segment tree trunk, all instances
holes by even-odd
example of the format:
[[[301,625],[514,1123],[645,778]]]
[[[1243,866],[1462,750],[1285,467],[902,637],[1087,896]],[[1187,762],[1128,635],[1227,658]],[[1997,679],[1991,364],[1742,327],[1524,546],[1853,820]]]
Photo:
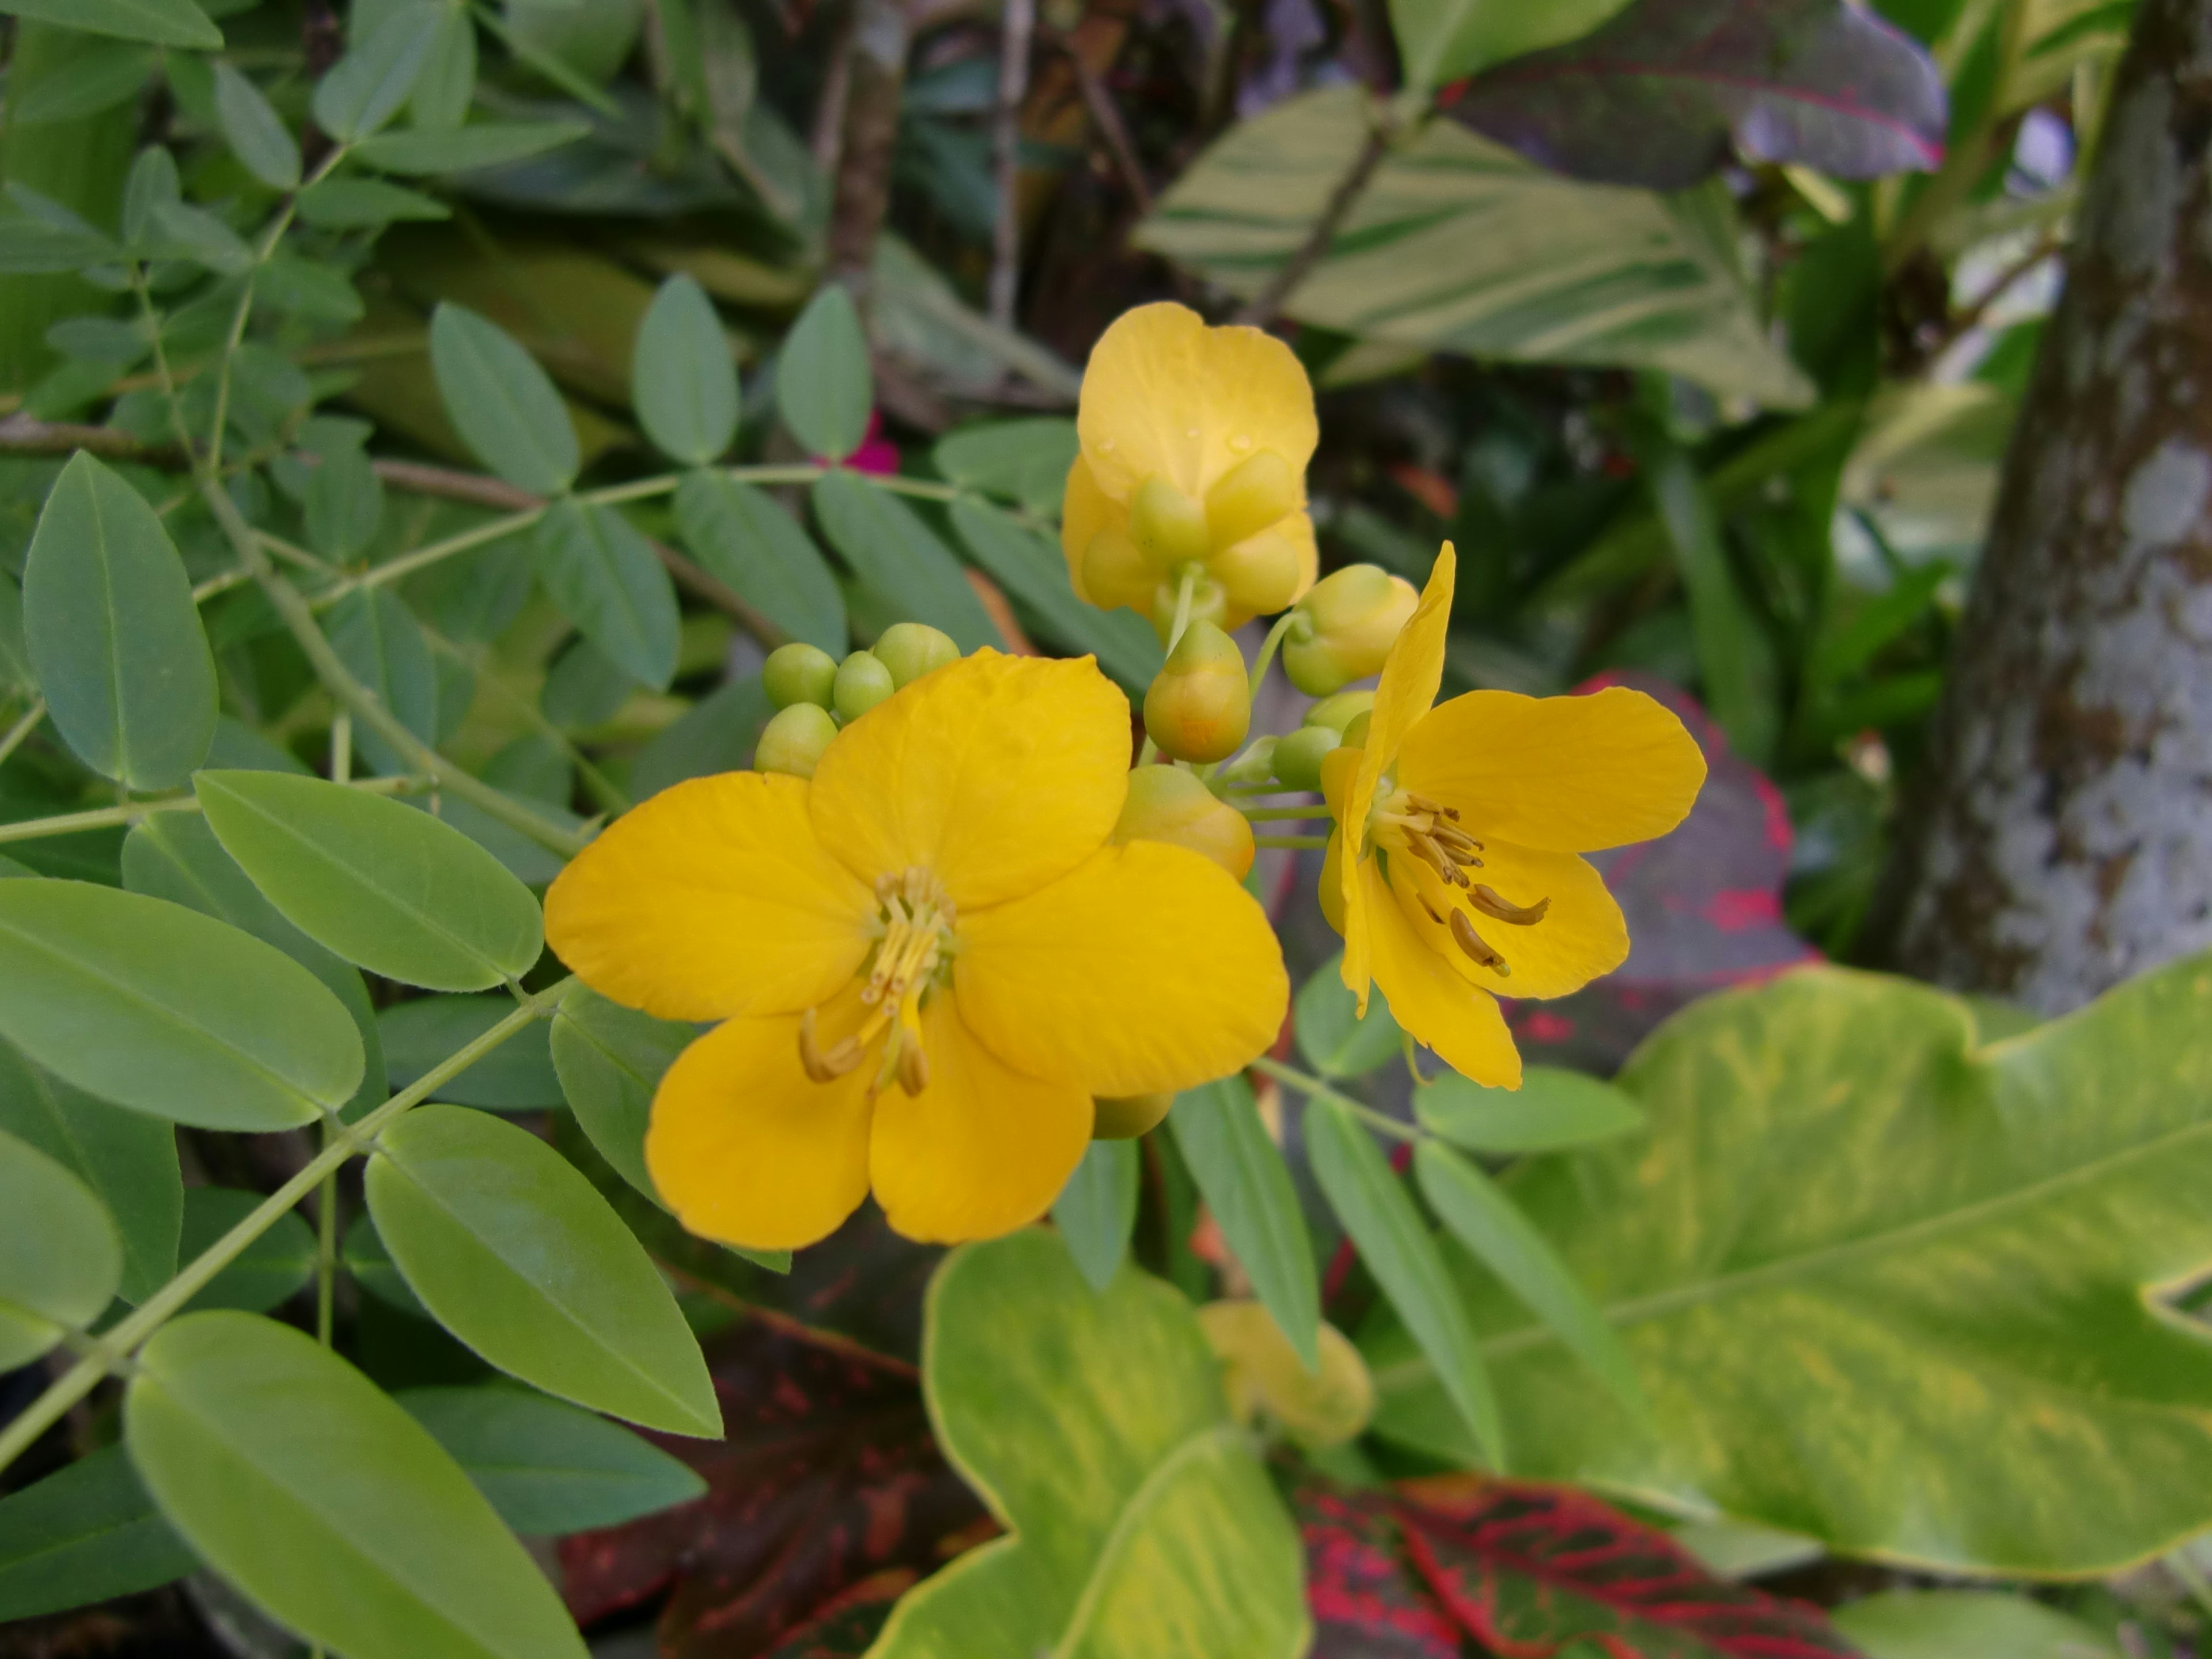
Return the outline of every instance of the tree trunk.
[[[2015,434],[1918,796],[1911,805],[1879,913],[1875,945],[1909,973],[2057,1013],[2130,976],[2212,940],[2212,0],[2146,0],[2115,90],[2058,306]]]

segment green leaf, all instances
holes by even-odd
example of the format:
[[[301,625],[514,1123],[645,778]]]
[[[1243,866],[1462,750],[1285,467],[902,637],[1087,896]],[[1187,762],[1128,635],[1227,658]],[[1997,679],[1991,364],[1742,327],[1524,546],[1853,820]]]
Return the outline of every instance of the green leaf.
[[[322,459],[309,481],[303,511],[309,546],[337,562],[349,561],[367,550],[374,540],[384,512],[384,491],[372,464],[361,448],[337,447]],[[341,599],[338,609],[372,598],[387,599],[404,615],[404,609],[386,588],[357,590]],[[299,260],[298,270],[331,276],[323,267]]]
[[[1991,1590],[1884,1590],[1838,1607],[1830,1615],[1836,1626],[1869,1659],[2121,1659],[2122,1650],[2112,1634],[2021,1595]]]
[[[326,612],[322,623],[332,647],[349,671],[375,695],[380,703],[425,744],[435,744],[439,724],[437,663],[424,632],[404,605],[388,588],[380,586],[349,592]],[[408,772],[411,763],[384,737],[363,722],[356,726],[356,741],[365,760],[380,774],[389,775]]]
[[[954,483],[1013,501],[1031,513],[1058,518],[1067,476],[1080,449],[1076,424],[1073,420],[1054,416],[989,422],[968,425],[940,439],[932,452],[936,470]]]
[[[1414,1169],[1421,1192],[1446,1229],[1583,1362],[1625,1408],[1649,1426],[1650,1409],[1632,1362],[1619,1337],[1545,1239],[1504,1192],[1477,1166],[1436,1141],[1422,1140],[1414,1152]]]
[[[740,393],[728,338],[705,290],[690,276],[679,273],[663,283],[640,325],[632,362],[633,403],[651,441],[670,459],[691,466],[706,466],[726,451],[737,434]]]
[[[1287,298],[1285,313],[1373,343],[1511,361],[1663,368],[1725,396],[1742,396],[1776,408],[1799,408],[1812,401],[1813,386],[1771,339],[1737,264],[1731,205],[1710,188],[1675,196],[1579,183],[1545,171],[1450,121],[1435,120],[1384,159],[1324,254]],[[1138,232],[1138,242],[1242,295],[1256,295],[1298,251],[1372,130],[1364,90],[1336,87],[1291,97],[1231,129],[1176,181]]]
[[[292,1127],[346,1105],[363,1074],[362,1042],[342,1006],[313,976],[279,951],[221,922],[162,901],[74,881],[40,879],[0,882],[0,1033],[36,1062],[101,1098],[201,1127],[254,1131]]]
[[[1031,1659],[1041,1653],[1080,1654],[1086,1659],[1158,1659],[1165,1654],[1295,1659],[1310,1641],[1298,1537],[1256,1457],[1230,1419],[1217,1362],[1188,1304],[1168,1285],[1139,1271],[1122,1272],[1102,1294],[1089,1291],[1058,1239],[1035,1230],[955,1250],[939,1269],[930,1291],[923,1381],[939,1444],[1012,1534],[970,1551],[902,1599],[871,1653],[878,1659]]]
[[[1655,436],[1641,447],[1644,475],[1669,541],[1688,602],[1700,682],[1708,707],[1737,751],[1759,764],[1768,763],[1778,739],[1781,718],[1772,648],[1731,566],[1712,501],[1691,458],[1673,441]]]
[[[321,228],[338,229],[379,228],[397,221],[437,221],[450,217],[450,209],[434,198],[378,180],[333,177],[321,180],[301,193],[296,204],[302,222]]]
[[[759,673],[728,681],[696,704],[641,749],[630,769],[630,792],[641,801],[685,779],[749,768],[762,730],[775,712],[764,690]]]
[[[1310,1164],[1316,1182],[1357,1248],[1359,1256],[1436,1370],[1482,1460],[1496,1470],[1505,1467],[1504,1435],[1497,1400],[1471,1324],[1436,1242],[1370,1133],[1343,1106],[1330,1099],[1311,1100],[1304,1121]]]
[[[91,43],[64,64],[48,69],[24,91],[10,112],[15,125],[21,130],[81,118],[101,113],[141,94],[158,58],[155,52],[137,45]]]
[[[375,1229],[374,1218],[365,1209],[349,1224],[339,1254],[346,1270],[362,1288],[388,1305],[424,1322],[434,1318],[408,1285]]]
[[[1102,1291],[1112,1282],[1126,1257],[1136,1217],[1139,1181],[1139,1153],[1133,1140],[1104,1139],[1092,1141],[1052,1207],[1053,1218],[1060,1237],[1093,1291]]]
[[[420,1107],[385,1132],[367,1176],[368,1196],[380,1236],[417,1297],[444,1326],[489,1362],[547,1392],[671,1433],[719,1437],[720,1409],[700,1351],[658,1271],[605,1200],[557,1153],[523,1129],[461,1107]]]
[[[444,8],[434,4],[414,3],[392,6],[363,40],[337,60],[315,87],[311,105],[316,125],[332,138],[346,143],[364,140],[385,125],[407,100],[436,40]]]
[[[434,313],[430,333],[432,367],[447,414],[471,449],[505,481],[536,494],[557,495],[572,484],[581,463],[577,437],[567,408],[546,373],[522,346],[497,325],[467,308],[446,301]]]
[[[157,1512],[121,1445],[103,1447],[28,1487],[0,1498],[0,1623],[23,1620],[157,1588],[195,1570],[199,1563]]]
[[[364,142],[356,152],[365,165],[405,175],[449,173],[508,165],[568,144],[588,134],[589,127],[578,122],[543,121],[539,122],[488,123],[449,128],[422,128],[383,133]]]
[[[291,1298],[307,1285],[315,1270],[318,1243],[307,1223],[296,1211],[286,1212],[253,1240],[189,1301],[189,1310],[228,1309],[263,1313]],[[185,1193],[180,1256],[188,1262],[202,1254],[264,1202],[262,1194],[224,1188],[195,1187]]]
[[[173,1127],[165,1121],[107,1103],[71,1085],[4,1045],[0,1045],[0,1130],[24,1141],[71,1172],[97,1197],[117,1227],[124,1253],[124,1269],[117,1292],[135,1305],[161,1286],[176,1272],[183,1192]]]
[[[1097,656],[1101,668],[1135,697],[1139,698],[1163,666],[1164,655],[1158,635],[1148,621],[1123,608],[1104,612],[1076,597],[1060,547],[996,507],[963,497],[952,503],[949,513],[957,532],[974,559],[1054,642]]]
[[[553,1535],[612,1526],[701,1497],[708,1484],[686,1465],[629,1430],[562,1402],[507,1385],[411,1389],[395,1398],[451,1455],[509,1527],[525,1534]]]
[[[1505,1186],[1620,1334],[1652,1399],[1659,1436],[1644,1436],[1553,1334],[1473,1271],[1460,1279],[1496,1373],[1522,1472],[1650,1492],[1813,1536],[1841,1551],[2005,1573],[2096,1573],[2162,1551],[2212,1523],[2212,1443],[2187,1402],[2212,1398],[2212,1346],[2165,1298],[2211,1257],[2212,959],[2199,956],[2137,979],[2073,1015],[1984,1044],[1968,1003],[1910,981],[1813,968],[1693,1005],[1644,1042],[1619,1080],[1651,1115],[1648,1134],[1528,1162]],[[1377,1343],[1371,1355],[1382,1390],[1382,1432],[1441,1454],[1458,1438],[1404,1343]]]
[[[1167,1119],[1176,1144],[1232,1254],[1248,1273],[1256,1293],[1310,1370],[1318,1364],[1319,1290],[1311,1240],[1288,1168],[1261,1119],[1249,1086],[1240,1075],[1180,1093]]]
[[[227,62],[218,61],[213,65],[216,105],[224,138],[240,161],[260,181],[280,191],[297,189],[302,174],[300,147],[264,94],[247,76]]]
[[[775,389],[778,410],[786,428],[810,455],[842,463],[858,450],[864,441],[874,401],[867,341],[849,295],[841,285],[830,282],[817,290],[787,335],[775,368]]]
[[[86,1330],[105,1311],[120,1284],[125,1258],[117,1229],[93,1191],[66,1167],[26,1142],[0,1132],[0,1370],[12,1370],[41,1356],[70,1330]]]
[[[620,513],[606,506],[568,501],[556,503],[534,529],[532,543],[540,581],[556,605],[603,653],[643,685],[664,690],[674,675],[679,641],[680,617],[673,587],[650,544]]]
[[[461,126],[475,100],[477,77],[477,23],[468,7],[453,3],[444,7],[437,40],[427,58],[425,69],[414,87],[409,102],[410,119],[415,127],[424,131],[449,132]],[[364,148],[375,145],[380,140],[371,138]]]
[[[675,507],[682,538],[703,566],[793,640],[811,643],[842,658],[849,642],[843,597],[823,554],[792,515],[760,489],[722,474],[702,471],[685,475],[676,493]]]
[[[314,975],[345,1008],[363,1042],[364,1066],[362,1080],[344,1114],[351,1117],[386,1097],[386,1071],[374,1012],[359,972],[300,931],[269,902],[227,851],[201,815],[172,812],[150,816],[134,827],[123,844],[121,860],[124,884],[130,890],[170,902],[227,922],[277,948]]]
[[[395,1088],[408,1085],[515,1012],[516,1004],[508,994],[428,997],[396,1004],[383,1010],[379,1018],[387,1062]],[[548,1027],[535,1020],[438,1089],[439,1100],[494,1109],[531,1109],[560,1106],[562,1091],[548,1050]]]
[[[883,599],[901,619],[923,622],[947,632],[964,652],[1005,643],[952,553],[908,504],[854,473],[840,470],[817,479],[811,492],[814,511],[826,537],[864,583]]]
[[[1618,1088],[1586,1074],[1557,1067],[1528,1066],[1518,1091],[1486,1087],[1450,1071],[1442,1072],[1413,1091],[1414,1115],[1425,1128],[1457,1146],[1485,1153],[1511,1155],[1560,1149],[1607,1139],[1643,1128],[1647,1117],[1636,1101]]]
[[[1358,1015],[1357,996],[1342,982],[1340,951],[1316,971],[1299,989],[1293,1006],[1294,1030],[1298,1048],[1316,1071],[1333,1079],[1359,1077],[1398,1057],[1403,1052],[1403,1036],[1379,989],[1370,992],[1368,1014],[1364,1019]]]
[[[124,1404],[127,1446],[143,1480],[170,1523],[209,1564],[276,1620],[308,1639],[356,1659],[586,1659],[584,1647],[548,1581],[452,1459],[407,1413],[343,1360],[300,1332],[249,1314],[216,1312],[185,1316],[156,1333],[143,1351]]]
[[[210,51],[221,50],[225,43],[221,31],[192,0],[0,0],[0,12],[77,30],[155,44]]]
[[[161,520],[135,489],[94,457],[81,451],[64,466],[40,513],[24,571],[24,618],[30,653],[55,726],[74,752],[100,773],[138,791],[177,787],[204,757],[213,736],[218,700],[215,671],[184,566]]]
[[[347,960],[386,977],[439,989],[477,989],[520,977],[534,964],[543,946],[543,920],[534,897],[493,856],[438,819],[394,800],[318,779],[270,772],[205,771],[194,785],[211,829],[277,910],[311,938]]]
[[[647,1171],[642,1149],[652,1101],[661,1075],[698,1033],[692,1026],[662,1020],[617,1004],[579,984],[563,998],[551,1029],[550,1051],[560,1084],[580,1127],[611,1167],[635,1189],[665,1209]]]

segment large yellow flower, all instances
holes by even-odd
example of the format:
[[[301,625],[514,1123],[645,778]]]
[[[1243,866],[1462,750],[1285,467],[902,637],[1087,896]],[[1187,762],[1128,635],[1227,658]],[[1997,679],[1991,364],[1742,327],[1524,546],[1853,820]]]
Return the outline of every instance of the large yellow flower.
[[[1081,450],[1068,475],[1063,515],[1062,544],[1077,593],[1105,610],[1126,605],[1164,623],[1186,571],[1197,576],[1196,613],[1230,627],[1291,605],[1314,583],[1318,566],[1313,529],[1305,508],[1304,474],[1318,440],[1312,389],[1304,369],[1286,344],[1260,329],[1208,326],[1190,309],[1160,302],[1127,312],[1104,332],[1091,353],[1081,390],[1078,422]]]
[[[1237,1071],[1275,1038],[1288,997],[1279,946],[1259,907],[1223,869],[1194,852],[1159,843],[1108,844],[1127,790],[1129,704],[1091,662],[1009,658],[985,651],[924,676],[853,722],[830,745],[811,780],[742,771],[680,783],[618,820],[565,869],[546,899],[548,939],[585,982],[611,998],[667,1019],[722,1022],[685,1050],[662,1079],[653,1106],[646,1160],[660,1194],[692,1231],[751,1249],[798,1248],[830,1233],[872,1188],[894,1227],[914,1238],[946,1242],[1000,1234],[1032,1221],[1052,1203],[1093,1132],[1093,1098],[1176,1091]]]
[[[1489,1086],[1518,1087],[1521,1061],[1494,998],[1564,996],[1620,965],[1629,950],[1624,918],[1597,872],[1579,854],[1649,839],[1672,830],[1689,811],[1705,775],[1703,755],[1677,718],[1656,701],[1626,688],[1545,699],[1481,690],[1431,708],[1441,681],[1455,568],[1454,549],[1444,544],[1419,605],[1383,666],[1364,747],[1338,749],[1324,763],[1324,788],[1336,820],[1320,884],[1322,909],[1346,939],[1342,975],[1365,1012],[1370,980],[1381,987],[1399,1024],[1464,1075]]]

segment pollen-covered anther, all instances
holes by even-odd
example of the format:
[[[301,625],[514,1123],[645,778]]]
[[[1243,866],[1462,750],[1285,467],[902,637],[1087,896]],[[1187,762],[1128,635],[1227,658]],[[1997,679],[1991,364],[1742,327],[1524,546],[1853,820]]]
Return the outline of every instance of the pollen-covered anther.
[[[803,1070],[811,1080],[820,1085],[832,1082],[858,1068],[864,1057],[863,1045],[849,1036],[826,1049],[820,1045],[817,1030],[817,1011],[811,1007],[802,1013],[797,1041]]]
[[[1547,912],[1550,902],[1549,896],[1540,899],[1533,906],[1522,907],[1513,905],[1488,886],[1476,883],[1469,889],[1469,902],[1486,915],[1510,925],[1531,926],[1541,921]]]
[[[1480,965],[1490,969],[1503,976],[1510,977],[1510,969],[1505,958],[1479,935],[1464,912],[1455,909],[1450,915],[1449,930],[1455,942],[1465,954]]]

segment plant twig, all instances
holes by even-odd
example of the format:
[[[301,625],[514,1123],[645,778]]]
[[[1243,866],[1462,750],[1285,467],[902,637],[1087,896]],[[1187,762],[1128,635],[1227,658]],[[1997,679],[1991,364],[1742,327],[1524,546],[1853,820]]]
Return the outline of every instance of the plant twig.
[[[1372,126],[1362,149],[1335,188],[1301,245],[1263,289],[1235,315],[1237,324],[1263,328],[1272,322],[1291,295],[1325,254],[1340,227],[1389,151],[1390,136],[1380,124]]]
[[[1035,9],[1034,0],[1002,0],[1000,58],[994,135],[997,201],[994,232],[994,257],[988,292],[988,316],[1001,328],[1015,327],[1019,281],[1020,224],[1018,194],[1020,116],[1027,86]]]
[[[1056,40],[1069,62],[1082,100],[1140,217],[1152,212],[1153,197],[1132,139],[1110,90],[1084,55],[1077,39],[1062,33]]]
[[[1293,1067],[1263,1055],[1251,1061],[1250,1068],[1297,1090],[1311,1098],[1326,1099],[1348,1110],[1380,1133],[1405,1142],[1417,1142],[1425,1138],[1422,1130],[1379,1112],[1363,1103]]]
[[[150,798],[83,811],[0,823],[0,842],[30,841],[100,829],[134,824],[149,817],[166,812],[200,811],[200,801],[191,793]],[[395,795],[424,792],[434,786],[434,780],[426,775],[405,775],[356,781],[349,786],[369,793]],[[35,712],[44,714],[42,704]]]
[[[4,735],[0,737],[0,762],[3,762],[15,751],[34,730],[48,712],[45,698],[35,698],[27,711]]]

